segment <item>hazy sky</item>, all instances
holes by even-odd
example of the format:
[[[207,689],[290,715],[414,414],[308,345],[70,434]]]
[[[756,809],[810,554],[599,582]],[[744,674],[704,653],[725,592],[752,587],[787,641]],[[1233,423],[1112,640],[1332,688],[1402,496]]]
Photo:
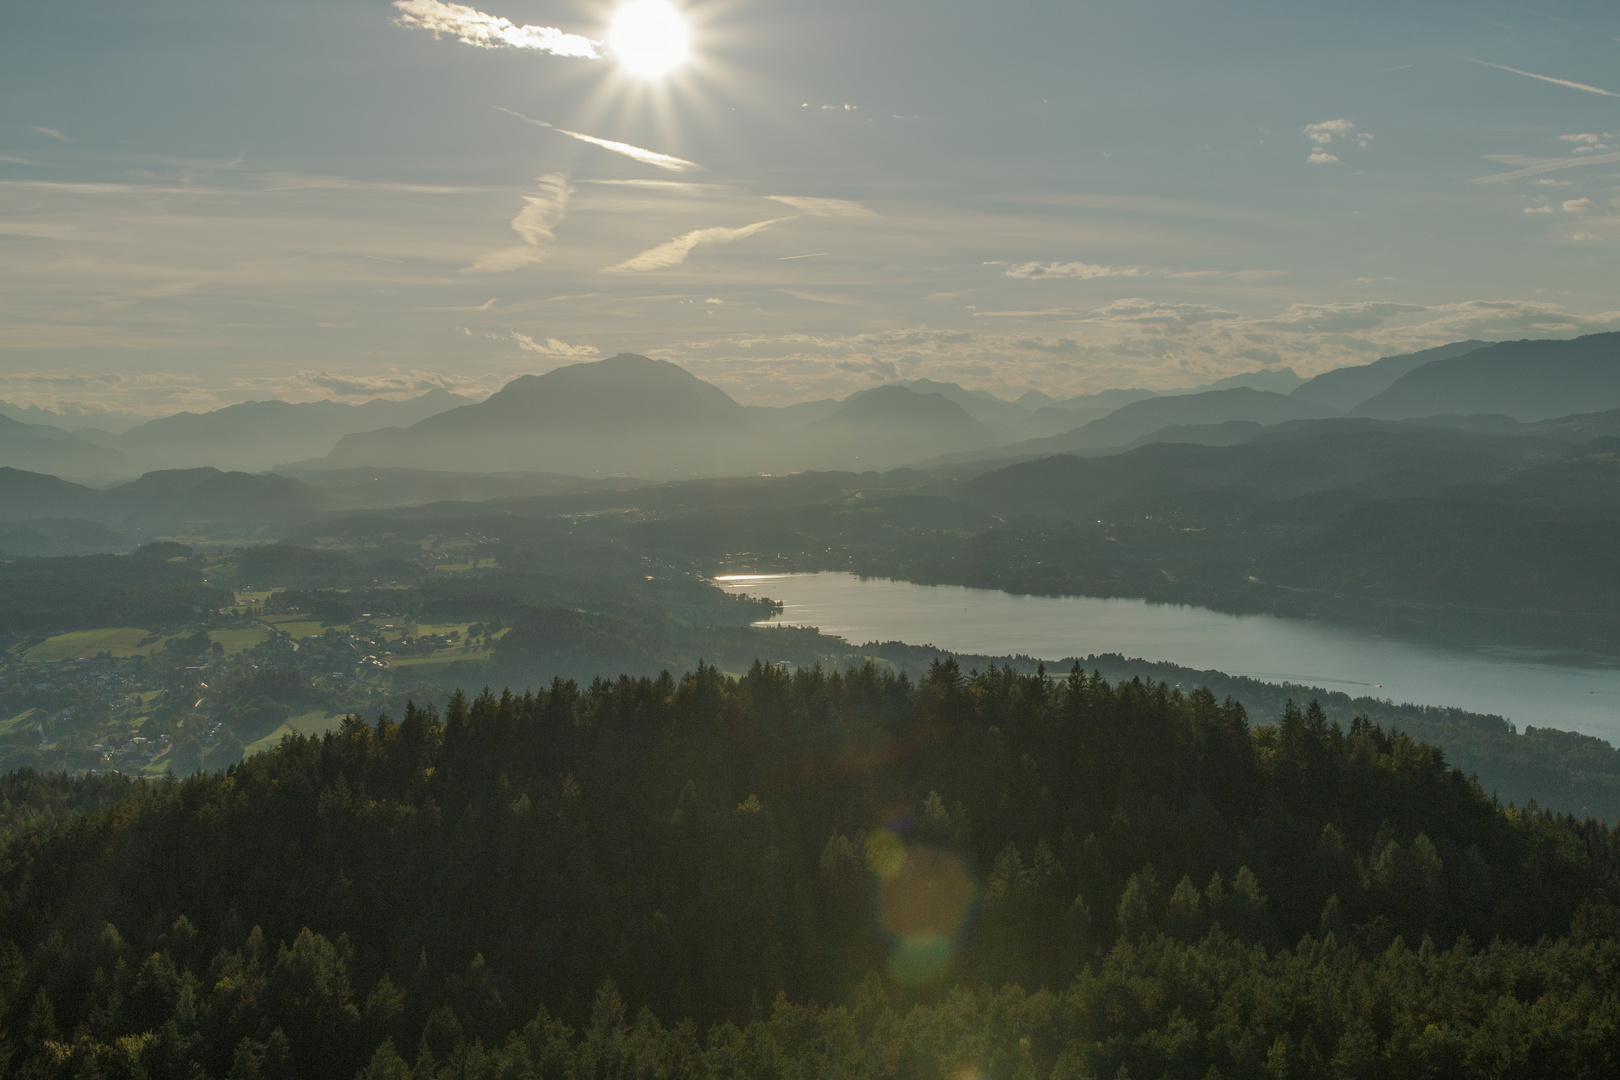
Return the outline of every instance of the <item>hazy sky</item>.
[[[1565,336],[1620,327],[1620,4],[1598,3],[1229,2],[1163,0],[967,3],[956,0],[699,0],[678,6],[692,30],[692,61],[661,81],[635,78],[605,39],[617,2],[370,0],[53,0],[0,13],[0,399],[156,411],[275,396],[306,398],[437,386],[489,390],[513,376],[626,349],[673,360],[753,404],[843,394],[880,380],[925,376],[996,390],[1177,386],[1285,363],[1304,373],[1465,337]]]

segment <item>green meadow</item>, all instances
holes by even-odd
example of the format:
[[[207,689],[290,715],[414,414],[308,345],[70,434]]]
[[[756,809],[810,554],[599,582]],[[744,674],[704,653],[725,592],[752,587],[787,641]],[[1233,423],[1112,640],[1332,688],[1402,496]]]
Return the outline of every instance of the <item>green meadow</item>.
[[[52,637],[29,649],[22,657],[27,662],[52,662],[77,658],[92,657],[106,651],[115,657],[146,656],[158,643],[147,641],[151,636],[149,631],[140,628],[116,627],[70,632]]]

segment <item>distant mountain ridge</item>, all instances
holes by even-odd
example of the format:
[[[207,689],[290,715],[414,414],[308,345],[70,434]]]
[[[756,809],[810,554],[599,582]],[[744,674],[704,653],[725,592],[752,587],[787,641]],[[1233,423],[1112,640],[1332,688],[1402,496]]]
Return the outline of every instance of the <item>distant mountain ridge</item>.
[[[292,478],[275,475],[257,475],[206,468],[150,472],[131,482],[100,490],[50,476],[0,466],[0,521],[18,522],[46,518],[69,518],[101,524],[128,525],[149,522],[243,522],[253,524],[281,524],[305,519],[329,505],[331,499],[316,488]]]
[[[328,400],[298,403],[275,400],[245,402],[202,414],[183,412],[139,425],[120,436],[99,438],[101,444],[123,452],[145,471],[206,466],[228,470],[265,471],[281,463],[328,451],[346,434],[386,427],[405,426],[468,403],[467,399],[439,388],[402,402],[382,399],[352,405]]]
[[[346,433],[415,422],[468,401],[440,388],[401,402],[382,399],[352,405],[329,400],[295,403],[277,400],[244,402],[207,413],[183,412],[138,424],[118,435],[90,427],[70,433],[55,425],[25,423],[14,418],[15,406],[0,411],[0,466],[99,482],[126,479],[157,470],[211,467],[228,471],[265,472],[282,462],[326,452]],[[25,415],[46,415],[43,410],[31,409]]]
[[[818,402],[778,409],[748,407],[673,363],[627,353],[515,380],[486,401],[438,414],[409,427],[349,435],[321,463],[329,467],[381,466],[441,470],[484,471],[537,470],[586,476],[641,475],[662,478],[818,468],[881,468],[951,449],[995,445],[1006,432],[974,417],[960,403],[961,387],[948,386],[951,396],[893,385],[855,393],[841,403]],[[992,410],[996,403],[969,394],[974,409]]]
[[[446,479],[454,476],[548,474],[554,477],[663,479],[819,470],[875,470],[948,461],[991,461],[1048,454],[1114,452],[1156,441],[1231,445],[1269,426],[1348,415],[1507,435],[1524,425],[1620,408],[1620,333],[1563,341],[1459,342],[1331,371],[1304,382],[1291,368],[1258,369],[1185,390],[1118,389],[1061,400],[1030,390],[1015,402],[949,382],[916,377],[848,395],[778,407],[746,406],[676,364],[628,353],[517,378],[476,404],[438,389],[406,401],[246,402],[203,414],[181,413],[144,423],[120,435],[21,423],[0,413],[0,465],[95,483],[168,470],[205,467],[245,473],[285,469],[376,469],[433,474],[397,484],[397,490],[460,499],[462,487],[490,493],[550,489],[555,480],[511,481],[495,487]],[[1607,433],[1613,425],[1588,415],[1555,439]]]
[[[1523,423],[1620,408],[1620,331],[1562,340],[1526,340],[1503,342],[1423,364],[1397,379],[1388,388],[1352,408],[1350,414],[1384,419],[1407,419],[1433,415],[1503,414]]]
[[[126,457],[117,451],[96,445],[53,426],[25,423],[0,414],[0,464],[11,468],[78,478],[110,478],[131,467]]]
[[[639,471],[646,462],[660,462],[667,473],[675,475],[714,471],[725,460],[735,435],[753,426],[753,414],[719,389],[671,363],[626,353],[604,360],[558,368],[544,374],[515,379],[485,401],[447,411],[406,426],[346,435],[325,458],[328,466],[382,466],[457,471],[535,470],[596,476]]]
[[[1402,376],[1428,363],[1460,356],[1486,346],[1486,341],[1468,340],[1406,354],[1386,356],[1365,365],[1342,367],[1321,374],[1292,390],[1292,396],[1329,405],[1346,412],[1384,390]]]

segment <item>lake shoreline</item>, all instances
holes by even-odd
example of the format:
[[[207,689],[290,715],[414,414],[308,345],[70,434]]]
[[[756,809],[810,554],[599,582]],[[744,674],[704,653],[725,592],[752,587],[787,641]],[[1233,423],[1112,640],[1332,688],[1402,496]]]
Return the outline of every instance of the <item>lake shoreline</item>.
[[[812,626],[850,641],[926,641],[941,651],[1044,658],[1054,663],[1090,655],[1140,656],[1142,662],[1282,684],[1341,687],[1348,696],[1506,717],[1517,726],[1579,732],[1613,742],[1620,738],[1620,669],[1608,664],[1571,664],[1569,654],[1511,646],[1489,651],[1420,644],[1304,619],[1265,615],[1236,615],[1196,606],[1116,597],[1049,597],[954,585],[933,585],[833,571],[792,574],[722,572],[713,579],[729,592],[765,596],[782,602],[783,610],[760,626]]]

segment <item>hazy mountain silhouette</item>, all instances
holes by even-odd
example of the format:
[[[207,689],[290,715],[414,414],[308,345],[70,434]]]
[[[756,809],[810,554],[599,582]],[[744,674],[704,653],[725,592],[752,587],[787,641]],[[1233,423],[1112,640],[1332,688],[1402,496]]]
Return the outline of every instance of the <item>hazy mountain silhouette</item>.
[[[0,468],[0,521],[20,521],[37,518],[67,518],[88,517],[91,509],[98,505],[102,492],[50,475],[7,466]]]
[[[278,400],[245,402],[203,414],[183,412],[142,424],[117,437],[102,436],[96,441],[126,453],[143,471],[208,466],[228,470],[265,471],[282,462],[324,454],[344,435],[387,427],[411,425],[438,413],[467,404],[467,399],[438,388],[406,401],[376,400],[354,405],[327,400],[295,404]]]
[[[445,412],[407,428],[345,436],[322,464],[460,471],[534,470],[590,476],[625,474],[662,477],[826,468],[881,468],[952,449],[993,445],[1008,438],[1008,432],[971,417],[963,405],[939,393],[918,393],[897,384],[860,392],[841,402],[811,402],[782,409],[746,407],[675,364],[622,353],[610,359],[560,368],[543,375],[518,378],[483,403]],[[996,405],[951,385],[952,396],[971,398],[975,408],[989,410]]]
[[[1266,426],[1258,422],[1249,420],[1234,420],[1211,424],[1189,425],[1174,425],[1162,428],[1141,437],[1126,446],[1127,450],[1152,443],[1183,443],[1210,446],[1227,446],[1251,440],[1263,432]]]
[[[1620,408],[1620,332],[1589,335],[1570,340],[1522,340],[1489,345],[1451,358],[1432,361],[1407,373],[1378,394],[1351,409],[1352,415],[1399,419],[1445,414],[1467,415],[1500,413],[1525,422]]]
[[[1130,389],[1109,390],[1058,401],[1036,391],[1029,392],[1018,399],[1018,403],[1035,409],[1020,426],[1024,438],[1040,438],[1060,434],[1102,417],[1127,404],[1157,396],[1156,392],[1136,388]]]
[[[1005,446],[1007,453],[1045,453],[1122,448],[1166,428],[1223,424],[1233,421],[1245,421],[1266,425],[1290,420],[1317,418],[1337,414],[1333,407],[1246,387],[1239,387],[1193,394],[1160,396],[1138,400],[1061,435]]]
[[[920,393],[896,384],[852,394],[834,414],[783,436],[778,450],[766,454],[768,460],[782,461],[776,468],[848,469],[858,471],[887,468],[921,458],[996,445],[1005,440],[1004,430],[974,418],[956,401],[937,393]]]
[[[1050,456],[983,474],[963,485],[963,497],[975,505],[1006,517],[1025,516],[1086,520],[1115,507],[1119,500],[1175,495],[1220,493],[1234,506],[1253,499],[1287,500],[1322,492],[1335,492],[1342,503],[1369,498],[1411,497],[1457,485],[1499,483],[1536,458],[1564,451],[1546,439],[1480,435],[1387,424],[1305,424],[1283,426],[1236,445],[1221,447],[1156,442],[1125,453],[1103,457]]]
[[[1073,412],[1098,411],[1099,416],[1133,402],[1159,396],[1158,392],[1139,388],[1111,389],[1060,400],[1052,398],[1037,391],[1029,391],[1018,399],[1017,403],[1037,410],[1049,407]]]
[[[86,479],[110,479],[131,474],[134,470],[126,457],[119,452],[99,446],[53,426],[24,423],[0,414],[0,464],[15,469]]]
[[[76,434],[117,434],[147,421],[150,417],[119,410],[92,410],[69,404],[60,405],[53,410],[36,405],[22,406],[0,400],[0,414],[25,423],[52,426]]]
[[[1365,365],[1341,367],[1319,375],[1293,390],[1291,396],[1332,406],[1346,412],[1384,390],[1401,377],[1427,363],[1448,359],[1474,351],[1489,344],[1483,341],[1469,340],[1411,353],[1383,357]]]
[[[1277,369],[1264,369],[1226,377],[1187,389],[1163,391],[1161,396],[1197,394],[1226,389],[1245,388],[1274,393],[1289,394],[1305,382],[1290,366]]]
[[[609,359],[559,368],[542,375],[518,377],[484,402],[447,411],[409,426],[345,436],[325,459],[332,466],[385,466],[451,471],[500,471],[533,470],[597,476],[624,473],[667,475],[719,472],[734,460],[739,437],[764,422],[717,388],[672,363],[622,353]]]
[[[985,391],[968,390],[955,383],[937,381],[925,378],[900,381],[896,384],[920,394],[937,394],[956,403],[970,416],[984,423],[1003,426],[1014,433],[1030,417],[1030,410],[1021,405],[997,397]]]
[[[305,520],[332,502],[326,494],[296,479],[274,475],[257,475],[206,468],[150,472],[137,479],[101,491],[55,477],[11,468],[0,468],[0,521],[18,522],[39,519],[66,519],[116,525],[162,522],[167,523],[209,522],[253,525],[282,524]]]

